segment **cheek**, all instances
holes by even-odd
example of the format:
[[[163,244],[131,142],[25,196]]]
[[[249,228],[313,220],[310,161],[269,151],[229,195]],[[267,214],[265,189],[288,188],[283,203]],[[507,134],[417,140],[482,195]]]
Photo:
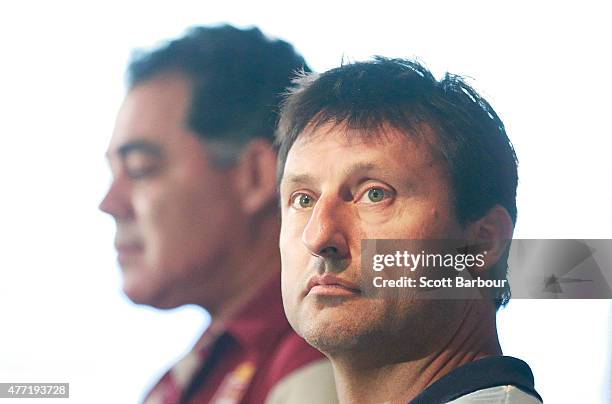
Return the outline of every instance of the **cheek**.
[[[304,255],[307,252],[302,240],[303,231],[306,224],[304,217],[293,212],[288,213],[284,212],[281,219],[281,226],[279,238],[279,247],[283,266],[283,270],[288,265],[295,263],[297,257]]]
[[[185,257],[189,264],[205,266],[208,261],[220,253],[223,248],[235,242],[236,231],[240,225],[236,226],[236,221],[241,219],[239,213],[223,193],[204,188],[181,190],[166,209],[168,213],[166,217],[160,220],[161,228],[167,229],[167,233],[162,236],[168,244],[174,245],[181,249]]]
[[[295,282],[295,278],[291,275],[287,269],[283,269],[281,273],[281,288],[283,305],[286,313],[287,317],[290,317],[296,302],[295,292],[294,288]],[[285,265],[283,262],[283,268]]]
[[[455,231],[455,220],[451,217],[451,213],[448,206],[443,200],[435,203],[430,200],[418,201],[412,200],[399,206],[393,215],[393,219],[374,225],[365,224],[364,229],[366,236],[362,238],[376,239],[374,238],[389,239],[426,239],[451,238]]]
[[[452,208],[450,204],[447,200],[440,200],[438,204],[423,209],[422,217],[423,218],[420,224],[420,230],[421,238],[440,239],[451,239],[460,237],[460,227],[457,222]]]
[[[298,240],[292,239],[288,239],[284,237],[282,231],[279,244],[281,257],[281,269],[283,292],[290,292],[298,277],[301,271],[303,259],[303,249]]]
[[[144,239],[147,255],[152,265],[165,267],[189,265],[191,261],[203,259],[214,250],[214,243],[221,242],[220,238],[228,232],[216,232],[215,229],[224,228],[223,223],[227,218],[220,206],[224,205],[218,200],[218,196],[208,194],[202,190],[187,188],[165,183],[148,189],[140,195],[135,198],[135,210],[137,223]]]
[[[142,187],[134,192],[134,206],[135,220],[140,231],[145,239],[147,245],[157,238],[157,235],[164,233],[163,222],[163,218],[168,216],[169,204],[168,192],[163,186],[154,186]]]
[[[181,247],[183,234],[185,229],[181,230],[182,225],[180,218],[178,218],[171,203],[161,195],[159,197],[153,198],[148,198],[147,201],[142,203],[142,208],[138,217],[138,225],[142,233],[144,240],[146,257],[148,265],[157,270],[161,270],[168,274],[171,268],[178,265],[181,265],[180,261],[182,253]]]
[[[301,241],[301,232],[297,232],[293,229],[289,229],[284,222],[281,230],[279,244],[281,259],[281,268],[283,296],[293,300],[297,299],[303,286],[300,280],[304,277],[308,270],[308,263],[311,256]]]
[[[299,246],[292,248],[287,246],[287,242],[291,246],[291,241],[286,240],[281,231],[281,236],[279,244],[281,255],[281,288],[283,305],[285,314],[290,324],[295,328],[296,324],[296,319],[297,309],[299,302],[299,288],[297,288],[299,276],[299,261],[296,256]]]

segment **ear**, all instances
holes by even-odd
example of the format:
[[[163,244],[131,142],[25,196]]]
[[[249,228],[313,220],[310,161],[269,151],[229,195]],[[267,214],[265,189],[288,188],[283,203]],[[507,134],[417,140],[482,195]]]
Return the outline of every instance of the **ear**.
[[[470,238],[472,244],[482,246],[480,252],[484,253],[484,266],[478,267],[477,272],[482,272],[489,271],[502,257],[506,252],[512,238],[514,227],[512,220],[507,210],[500,205],[496,205],[489,210],[485,216],[470,224],[469,229]]]
[[[276,183],[276,173],[277,155],[271,143],[262,138],[258,138],[251,141],[243,150],[238,163],[235,168],[236,184],[241,207],[247,215],[252,215],[266,208],[269,204],[275,200],[277,196]]]

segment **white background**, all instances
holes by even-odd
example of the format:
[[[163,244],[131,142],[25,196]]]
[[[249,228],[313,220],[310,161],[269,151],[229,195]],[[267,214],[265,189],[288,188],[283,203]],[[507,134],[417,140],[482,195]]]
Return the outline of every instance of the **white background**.
[[[131,48],[151,45],[158,40],[180,34],[188,25],[227,22],[242,26],[257,24],[265,32],[292,42],[318,72],[339,65],[343,56],[358,61],[376,55],[419,58],[439,76],[446,71],[473,77],[472,84],[489,99],[505,123],[520,160],[519,215],[516,238],[612,238],[612,160],[610,156],[611,62],[612,15],[605,2],[390,2],[217,2],[195,1],[53,2],[3,1],[0,8],[0,382],[70,382],[71,403],[135,403],[148,385],[191,345],[209,319],[194,307],[164,313],[131,305],[122,295],[112,242],[114,227],[111,219],[96,210],[111,178],[103,156],[123,92],[123,73]],[[516,301],[499,314],[499,328],[505,353],[526,359],[533,367],[538,388],[548,403],[610,403],[612,322],[610,301]]]

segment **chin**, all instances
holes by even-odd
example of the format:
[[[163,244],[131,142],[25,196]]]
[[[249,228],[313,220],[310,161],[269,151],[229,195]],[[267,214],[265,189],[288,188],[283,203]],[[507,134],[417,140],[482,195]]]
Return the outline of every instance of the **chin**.
[[[124,288],[124,294],[135,304],[140,305],[144,305],[153,307],[157,309],[173,309],[181,306],[182,304],[170,301],[168,299],[164,299],[157,296],[153,296],[143,293],[136,292],[129,290],[129,291]]]
[[[368,325],[369,323],[359,316],[351,315],[343,310],[341,311],[332,309],[317,312],[301,318],[299,326],[297,329],[299,335],[303,338],[311,345],[326,355],[334,354],[336,352],[348,351],[356,349],[363,345],[364,341],[368,340],[372,329]]]
[[[306,332],[301,336],[312,346],[321,352],[328,356],[333,355],[338,352],[344,352],[353,350],[359,348],[361,339],[359,335],[355,334],[347,330],[343,330],[340,332],[331,332],[327,330]]]
[[[134,277],[124,276],[123,285],[123,292],[127,298],[135,304],[140,305],[145,305],[160,309],[168,309],[177,307],[179,306],[169,302],[167,297],[161,292],[160,288],[156,288],[151,285],[149,280],[137,279]]]
[[[128,282],[124,281],[123,290],[124,295],[131,301],[136,304],[144,305],[148,305],[155,306],[155,300],[144,290],[136,285],[132,285]]]

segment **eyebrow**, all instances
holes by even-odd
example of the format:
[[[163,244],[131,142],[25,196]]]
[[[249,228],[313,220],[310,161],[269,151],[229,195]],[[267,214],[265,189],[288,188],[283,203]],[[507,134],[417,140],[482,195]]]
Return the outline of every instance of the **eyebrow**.
[[[309,174],[299,174],[293,175],[289,174],[289,175],[283,177],[283,183],[290,184],[309,184],[315,182],[316,178]],[[377,170],[379,167],[372,163],[367,163],[363,162],[361,163],[357,163],[342,171],[347,175],[351,175],[362,172],[365,173]]]
[[[300,174],[296,175],[292,175],[284,176],[282,182],[282,183],[297,184],[307,184],[315,182],[315,177],[309,174]]]
[[[116,154],[122,158],[124,158],[130,154],[136,152],[140,152],[148,154],[155,157],[161,157],[163,153],[161,147],[158,145],[145,140],[133,140],[122,145],[117,149]],[[109,157],[109,153],[107,153],[107,157]]]
[[[355,173],[362,172],[368,172],[376,170],[380,167],[372,163],[368,163],[362,162],[363,163],[358,163],[351,166],[345,170],[344,171],[347,175],[351,175]]]

